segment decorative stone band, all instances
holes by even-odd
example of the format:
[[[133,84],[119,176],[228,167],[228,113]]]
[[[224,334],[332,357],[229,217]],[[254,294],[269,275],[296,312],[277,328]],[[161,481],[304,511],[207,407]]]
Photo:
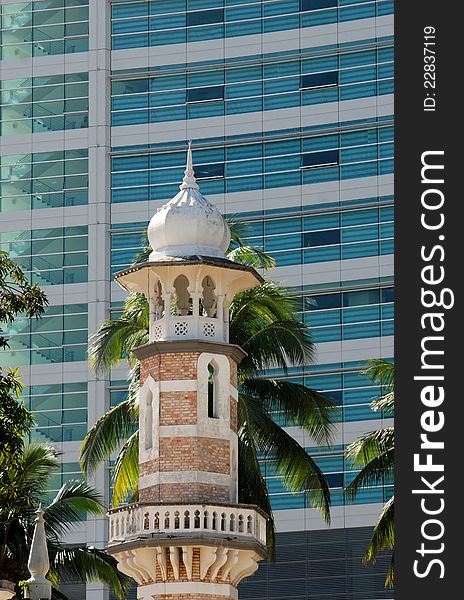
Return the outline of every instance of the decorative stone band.
[[[237,505],[216,504],[212,505],[190,504],[160,505],[135,503],[109,511],[109,544],[112,545],[144,536],[151,537],[155,534],[160,537],[176,534],[194,537],[196,533],[207,533],[227,537],[234,536],[246,538],[266,546],[266,516],[259,508],[248,505]]]
[[[158,472],[139,477],[139,488],[144,488],[164,484],[198,483],[230,487],[231,482],[230,475],[203,471],[173,471],[171,472]]]
[[[234,359],[237,364],[246,356],[246,352],[237,345],[200,340],[181,340],[177,341],[162,341],[150,343],[139,347],[133,350],[138,359],[142,361],[144,359],[159,354],[186,352],[207,352],[227,355]]]
[[[205,589],[210,589],[207,593],[214,594],[214,589],[222,596],[230,596],[231,586],[236,587],[242,579],[254,573],[258,567],[258,562],[265,556],[249,549],[219,546],[195,545],[177,545],[174,539],[171,546],[158,546],[154,545],[134,547],[129,549],[110,549],[110,553],[118,560],[118,569],[136,580],[139,585],[138,592],[144,594],[143,589],[146,584],[158,584],[158,594],[164,593],[174,597],[178,592],[174,591],[183,583],[189,583],[189,592],[193,591],[192,585],[203,583]]]

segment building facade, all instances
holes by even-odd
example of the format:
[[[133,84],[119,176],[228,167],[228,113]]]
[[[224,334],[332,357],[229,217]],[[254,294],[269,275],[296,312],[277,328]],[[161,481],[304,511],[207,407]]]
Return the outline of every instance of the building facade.
[[[388,422],[368,407],[377,391],[360,373],[367,358],[392,358],[393,278],[393,3],[389,0],[53,0],[1,1],[0,109],[1,200],[0,243],[46,291],[50,304],[41,322],[16,321],[10,334],[10,349],[1,354],[6,363],[20,367],[27,387],[26,397],[37,419],[33,440],[52,441],[63,450],[62,472],[54,478],[57,490],[64,479],[79,477],[79,446],[90,425],[125,395],[126,373],[122,366],[109,374],[91,372],[86,363],[86,341],[103,318],[118,314],[125,294],[111,281],[114,273],[129,265],[145,244],[144,230],[155,209],[175,195],[185,164],[186,140],[194,139],[194,162],[202,193],[228,217],[247,223],[246,239],[274,256],[278,266],[269,274],[301,299],[302,318],[309,323],[318,349],[317,364],[290,370],[291,379],[328,393],[339,407],[336,438],[331,448],[316,447],[301,430],[288,429],[326,471],[332,494],[332,525],[329,530],[304,495],[288,494],[268,462],[262,465],[270,486],[279,535],[276,565],[262,565],[256,575],[241,585],[241,598],[260,600],[287,598],[294,600],[374,600],[393,597],[383,586],[385,561],[368,568],[361,564],[362,554],[391,485],[363,490],[354,503],[347,503],[341,491],[356,473],[343,457],[344,447],[362,433]],[[106,521],[86,521],[70,539],[104,547],[108,537]],[[94,484],[109,495],[108,469],[99,471]],[[88,585],[87,600],[108,597],[98,586]],[[82,586],[70,591],[82,599]]]

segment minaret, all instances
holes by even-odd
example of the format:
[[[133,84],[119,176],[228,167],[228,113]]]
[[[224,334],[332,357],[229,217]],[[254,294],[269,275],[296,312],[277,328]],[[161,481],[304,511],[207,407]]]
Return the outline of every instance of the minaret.
[[[36,516],[33,536],[28,563],[28,568],[31,574],[31,578],[27,580],[28,588],[25,597],[31,600],[50,600],[52,596],[51,591],[51,583],[46,577],[50,567],[44,522],[42,505],[36,511]]]
[[[257,507],[238,503],[237,366],[245,354],[241,348],[228,342],[228,320],[230,304],[236,293],[259,285],[263,280],[253,269],[229,261],[224,254],[230,243],[229,227],[217,209],[201,195],[194,175],[191,149],[189,144],[185,174],[178,194],[156,212],[149,224],[148,235],[152,250],[148,261],[116,274],[117,282],[128,291],[145,293],[150,305],[149,343],[135,350],[141,366],[139,466],[139,502],[111,510],[108,552],[117,558],[119,569],[138,581],[138,600],[224,600],[237,598],[237,586],[242,579],[252,574],[266,555],[266,515]]]

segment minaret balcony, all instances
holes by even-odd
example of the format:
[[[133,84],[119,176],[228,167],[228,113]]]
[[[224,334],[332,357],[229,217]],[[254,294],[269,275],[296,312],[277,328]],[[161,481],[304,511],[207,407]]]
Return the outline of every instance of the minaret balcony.
[[[168,505],[160,504],[135,503],[109,510],[109,546],[142,538],[156,539],[165,538],[202,538],[209,537],[240,540],[257,543],[261,546],[266,546],[266,525],[267,519],[264,513],[257,507],[249,505],[205,504],[178,504]]]
[[[223,321],[215,317],[197,316],[192,315],[180,316],[170,316],[152,322],[150,330],[150,342],[173,340],[198,339],[204,339],[208,341],[223,342],[227,342],[225,334],[225,325]]]

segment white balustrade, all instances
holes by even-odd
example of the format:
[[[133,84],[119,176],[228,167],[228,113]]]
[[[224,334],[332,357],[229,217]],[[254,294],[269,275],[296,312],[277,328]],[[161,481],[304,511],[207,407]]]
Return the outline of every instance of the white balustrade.
[[[150,328],[151,341],[193,339],[204,339],[210,341],[215,341],[224,342],[224,324],[221,319],[213,317],[207,317],[191,315],[181,316],[172,316],[170,315],[168,319],[164,318],[153,321]]]
[[[113,543],[142,535],[157,534],[190,534],[196,531],[232,536],[253,538],[266,545],[266,518],[261,512],[252,507],[209,505],[154,505],[132,504],[111,510],[109,514],[109,542]]]

